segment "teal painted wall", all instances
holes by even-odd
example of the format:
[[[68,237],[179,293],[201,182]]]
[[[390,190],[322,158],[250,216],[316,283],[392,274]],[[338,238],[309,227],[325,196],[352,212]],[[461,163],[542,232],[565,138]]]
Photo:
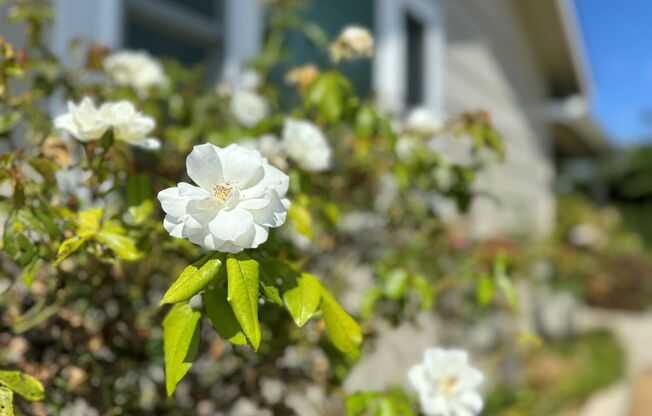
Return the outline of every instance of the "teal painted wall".
[[[346,25],[360,25],[373,31],[374,10],[373,6],[374,0],[308,0],[302,14],[306,19],[318,24],[328,35],[329,39],[333,40]],[[275,75],[282,77],[281,73],[293,66],[313,62],[321,68],[327,68],[331,65],[327,53],[318,49],[302,36],[298,34],[290,35],[288,42],[290,53],[290,61],[283,64],[282,69]],[[370,58],[340,63],[338,67],[353,83],[356,90],[361,96],[365,97],[369,95],[371,88],[371,79],[372,71]]]

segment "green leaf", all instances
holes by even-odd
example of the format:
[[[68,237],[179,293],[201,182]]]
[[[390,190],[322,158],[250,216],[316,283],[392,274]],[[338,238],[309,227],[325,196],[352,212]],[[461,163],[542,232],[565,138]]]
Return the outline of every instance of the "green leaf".
[[[127,211],[131,218],[131,224],[139,225],[145,222],[153,210],[153,204],[152,200],[145,200],[140,203],[141,204],[130,206]]]
[[[490,276],[484,275],[480,277],[480,278],[476,287],[476,297],[481,306],[485,306],[489,304],[493,298],[495,290],[495,287],[493,279]]]
[[[235,255],[230,255],[227,259],[228,289],[228,295],[227,299],[231,306],[235,316],[251,345],[257,350],[260,344],[261,338],[261,332],[258,317],[259,281],[259,264],[255,260],[251,259],[243,253]]]
[[[279,273],[279,267],[276,267],[276,263],[284,263],[277,260],[269,260],[262,263],[260,267],[260,287],[261,291],[265,297],[277,305],[282,306],[283,302],[276,281],[278,278],[282,278]]]
[[[360,350],[360,345],[362,341],[362,333],[360,328],[356,321],[344,310],[325,289],[322,294],[322,301],[321,308],[327,332],[333,343],[337,349],[345,353],[354,357],[358,357]]]
[[[14,416],[13,407],[13,392],[9,388],[0,386],[0,416]]]
[[[213,327],[218,333],[223,338],[234,344],[241,345],[248,345],[247,339],[239,323],[236,318],[230,305],[227,300],[227,289],[226,285],[220,285],[204,292],[203,297],[203,302],[207,315],[210,320]]]
[[[322,290],[322,286],[319,279],[308,273],[302,273],[296,282],[296,286],[286,290],[283,296],[285,301],[286,306],[296,324],[301,327],[313,316],[318,309],[321,301]]]
[[[433,307],[435,299],[434,298],[433,288],[432,288],[427,279],[419,275],[414,278],[413,286],[419,294],[421,298],[421,306],[422,310],[427,310]]]
[[[377,301],[383,297],[383,289],[380,287],[373,287],[365,292],[362,296],[360,300],[359,308],[360,314],[363,319],[368,319],[373,314],[375,307]]]
[[[518,294],[507,274],[508,259],[505,253],[499,253],[494,260],[493,269],[495,282],[498,287],[506,298],[510,308],[514,311],[518,311]]]
[[[401,269],[392,270],[385,282],[384,288],[384,292],[387,297],[393,300],[397,300],[403,297],[408,285],[408,279],[409,275],[405,270]]]
[[[193,310],[189,304],[176,304],[170,311],[163,322],[164,340],[165,367],[166,373],[166,389],[169,396],[173,394],[178,383],[185,375],[190,368],[198,352],[200,332],[200,312]]]
[[[0,371],[0,384],[5,386],[26,399],[32,401],[42,400],[44,397],[44,388],[40,381],[30,375],[17,371]]]
[[[55,266],[57,265],[71,254],[76,251],[86,242],[86,238],[81,237],[77,236],[73,236],[63,241],[58,248],[57,255],[55,262]]]
[[[108,221],[102,228],[100,232],[96,235],[95,239],[99,242],[109,247],[116,255],[125,260],[137,260],[143,255],[138,249],[133,239],[125,234],[126,230],[118,223],[114,221]]]
[[[40,258],[35,258],[24,268],[21,275],[21,279],[27,287],[31,287],[37,272],[43,263],[43,260]]]
[[[126,196],[126,204],[130,207],[137,206],[148,200],[151,202],[151,198],[153,193],[150,179],[146,176],[142,175],[132,175],[127,179]]]
[[[294,223],[294,225],[297,231],[309,239],[312,239],[312,222],[310,214],[308,210],[303,206],[297,203],[292,203],[288,211],[288,220]]]
[[[496,278],[496,283],[499,289],[502,291],[506,298],[510,307],[514,311],[518,311],[518,294],[511,281],[507,276],[503,274],[499,274]]]
[[[77,217],[77,227],[78,225],[77,233],[80,237],[85,238],[89,238],[93,236],[99,229],[101,220],[103,213],[103,209],[99,208],[95,208],[80,212]]]
[[[305,99],[305,105],[309,108],[316,108],[325,119],[332,123],[339,121],[345,111],[348,98],[352,95],[352,87],[348,80],[337,71],[330,71],[322,74],[311,83],[308,88]]]
[[[181,302],[189,299],[193,296],[200,292],[212,281],[217,277],[222,265],[222,261],[218,252],[207,256],[186,267],[177,279],[167,291],[160,302],[160,304],[173,303]]]

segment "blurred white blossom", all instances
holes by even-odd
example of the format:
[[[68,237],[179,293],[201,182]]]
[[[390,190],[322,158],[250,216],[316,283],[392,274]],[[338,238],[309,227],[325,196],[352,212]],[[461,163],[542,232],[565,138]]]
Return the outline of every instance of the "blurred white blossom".
[[[103,115],[101,110],[96,107],[91,98],[85,96],[78,105],[69,100],[68,105],[68,113],[55,118],[54,124],[57,129],[65,130],[83,142],[100,139],[111,126]]]
[[[234,75],[228,76],[224,79],[218,82],[216,87],[216,91],[219,95],[226,96],[230,96],[235,91],[242,90],[254,92],[261,84],[261,77],[255,70],[247,69]]]
[[[418,393],[420,406],[423,413],[428,416],[473,416],[479,414],[483,407],[483,400],[477,391],[484,378],[481,372],[469,365],[467,352],[462,350],[433,348],[426,350],[423,362],[409,369],[408,378]]]
[[[155,128],[155,122],[153,118],[146,116],[135,108],[131,102],[125,100],[114,102],[108,102],[97,108],[89,97],[84,97],[78,105],[72,102],[68,103],[69,112],[56,118],[54,122],[55,127],[66,131],[81,141],[85,142],[100,139],[108,130],[112,128],[115,140],[124,141],[130,144],[148,149],[155,150],[161,146],[158,140],[146,136]]]
[[[229,411],[229,416],[272,416],[271,410],[259,407],[256,403],[246,398],[240,397],[234,404],[230,412]]]
[[[157,60],[147,53],[142,51],[132,51],[127,50],[114,53],[105,58],[104,63],[104,67],[107,73],[116,84],[131,86],[140,93],[146,92],[150,87],[162,85],[166,80],[165,74],[162,65]]]
[[[80,397],[77,397],[74,401],[67,404],[61,409],[59,415],[62,416],[99,416],[98,410],[90,406],[87,401]]]
[[[395,146],[395,152],[397,156],[400,160],[404,162],[408,161],[413,158],[413,157],[419,148],[419,138],[412,135],[401,135],[397,140]]]
[[[411,110],[408,114],[405,121],[405,126],[408,130],[424,134],[433,134],[439,132],[444,126],[443,120],[434,112],[424,107],[418,107]]]
[[[289,183],[289,177],[268,163],[258,151],[232,144],[223,149],[211,144],[202,144],[194,147],[186,161],[188,175],[198,186],[180,182],[177,187],[167,188],[157,195],[166,214],[164,225],[172,237],[187,238],[192,242],[210,249],[224,252],[237,253],[246,248],[255,248],[267,240],[269,227],[280,227],[285,221],[290,202],[285,198]]]
[[[315,125],[309,121],[288,119],[285,122],[282,141],[286,154],[302,168],[307,171],[324,171],[331,167],[332,150],[327,140],[321,130]]]
[[[607,237],[605,233],[601,229],[594,225],[589,223],[580,223],[571,228],[568,234],[568,240],[574,245],[580,247],[599,247],[605,244]]]
[[[373,56],[374,40],[370,32],[365,28],[358,26],[347,26],[340,34],[334,43],[330,46],[331,57],[336,63],[342,59],[354,59],[364,57],[369,57]]]
[[[252,127],[264,119],[269,113],[269,106],[267,100],[263,97],[254,92],[242,89],[233,92],[230,104],[231,112],[239,123],[247,127]]]
[[[101,107],[101,112],[106,121],[113,129],[114,139],[125,141],[137,145],[142,145],[146,147],[147,135],[155,128],[155,122],[153,118],[146,116],[137,110],[131,102],[123,100],[116,102],[108,102]]]

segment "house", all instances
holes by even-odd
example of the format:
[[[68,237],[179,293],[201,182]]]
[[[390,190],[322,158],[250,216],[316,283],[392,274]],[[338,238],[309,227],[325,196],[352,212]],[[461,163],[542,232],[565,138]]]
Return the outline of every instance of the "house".
[[[566,158],[590,156],[607,149],[607,140],[590,115],[591,79],[571,0],[310,0],[306,15],[324,26],[332,38],[344,25],[357,24],[369,27],[377,40],[373,61],[354,64],[346,69],[359,89],[374,94],[381,105],[393,112],[404,112],[415,106],[424,106],[441,115],[455,115],[468,110],[487,109],[506,142],[507,160],[503,165],[491,167],[478,184],[479,188],[500,198],[500,204],[489,198],[478,200],[470,215],[471,232],[478,237],[489,237],[497,233],[527,228],[530,233],[541,234],[550,228],[555,216],[554,182],[556,161]],[[236,73],[246,59],[260,50],[264,29],[264,12],[256,0],[54,0],[55,16],[50,38],[55,52],[65,57],[68,42],[76,36],[90,38],[110,46],[150,50],[154,54],[172,55],[187,63],[206,62],[215,78]],[[298,43],[295,55],[298,64],[315,57]],[[11,33],[0,32],[11,39]]]

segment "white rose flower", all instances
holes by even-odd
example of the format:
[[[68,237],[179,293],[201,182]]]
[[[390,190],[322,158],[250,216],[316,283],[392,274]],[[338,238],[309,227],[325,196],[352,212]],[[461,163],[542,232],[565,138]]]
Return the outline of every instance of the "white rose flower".
[[[374,40],[370,32],[365,28],[357,26],[347,26],[341,33],[335,42],[331,46],[331,55],[334,61],[338,61],[342,59],[354,59],[362,57],[371,57],[373,54],[374,44]]]
[[[55,118],[54,124],[57,129],[65,130],[83,142],[100,139],[110,127],[110,126],[102,115],[100,109],[96,108],[92,100],[88,97],[84,97],[78,105],[71,101],[68,102],[68,113]]]
[[[285,121],[283,132],[283,146],[287,155],[292,159],[303,169],[307,171],[324,171],[331,167],[332,150],[327,140],[320,129],[312,123],[307,121],[289,119]]]
[[[68,103],[69,113],[57,117],[54,121],[55,127],[66,131],[84,142],[94,140],[98,140],[111,128],[113,132],[114,139],[124,141],[136,146],[142,147],[148,150],[156,150],[161,147],[158,139],[146,137],[155,127],[155,121],[150,117],[144,115],[135,108],[129,101],[110,102],[104,103],[98,110],[89,97],[84,97],[78,106],[72,102]]]
[[[113,129],[114,139],[125,141],[134,144],[146,143],[146,136],[155,128],[155,122],[153,118],[144,115],[135,108],[131,102],[125,100],[117,102],[109,102],[102,105],[101,110],[102,115]]]
[[[267,240],[269,227],[280,227],[285,221],[290,202],[285,198],[290,178],[278,169],[270,165],[257,151],[234,144],[221,148],[208,143],[194,147],[186,161],[188,175],[198,186],[182,182],[176,187],[165,189],[158,194],[158,198],[166,215],[163,225],[172,237],[187,238],[192,242],[212,250],[233,253],[239,252],[246,248],[256,248]]]
[[[405,125],[407,129],[427,134],[431,134],[436,133],[442,129],[444,124],[441,118],[431,110],[423,107],[419,107],[411,110],[406,119]]]
[[[162,85],[166,80],[165,74],[163,68],[159,62],[146,52],[138,51],[120,51],[106,57],[104,61],[104,67],[108,74],[114,82],[120,85],[126,85],[131,86],[141,93],[146,92],[150,87]]]
[[[473,416],[479,414],[483,407],[483,400],[477,391],[478,386],[483,382],[483,376],[481,372],[469,365],[467,352],[461,350],[433,348],[426,351],[424,355],[424,361],[409,370],[408,378],[418,393],[421,410],[426,416]]]
[[[237,90],[232,94],[230,106],[231,111],[238,122],[247,127],[251,127],[255,125],[265,118],[269,113],[269,107],[266,99],[263,97],[253,92],[245,90]]]

